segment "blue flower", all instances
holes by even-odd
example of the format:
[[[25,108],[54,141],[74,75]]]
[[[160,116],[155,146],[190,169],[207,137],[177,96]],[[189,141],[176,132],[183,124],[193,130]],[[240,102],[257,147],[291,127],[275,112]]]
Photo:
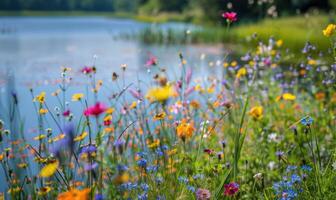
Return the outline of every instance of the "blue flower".
[[[158,148],[156,151],[155,151],[158,156],[163,156],[165,154],[161,151],[162,150]]]
[[[95,200],[103,200],[104,199],[102,194],[96,194],[95,196]]]
[[[159,184],[163,183],[163,178],[161,177],[157,177],[155,180],[157,184]]]
[[[193,180],[194,178],[195,180],[198,179],[204,179],[204,175],[202,174],[197,174],[193,176]]]
[[[93,153],[97,151],[97,149],[95,145],[86,145],[88,146],[84,146],[81,150],[81,154],[85,154],[85,153],[89,154]]]
[[[300,168],[304,171],[305,171],[309,172],[313,170],[312,169],[311,167],[307,165],[304,165]]]
[[[158,166],[152,165],[153,166],[148,166],[146,169],[146,171],[150,173],[151,172],[156,172],[158,170]]]
[[[128,170],[128,167],[125,165],[118,164],[117,167],[117,169],[119,172],[123,172]]]
[[[138,196],[138,200],[147,200],[148,198],[148,194],[146,193],[142,193],[144,194],[139,194]]]
[[[286,171],[287,173],[293,171],[295,171],[297,168],[297,166],[292,165],[288,165],[286,169]]]
[[[119,186],[120,191],[121,190],[125,190],[130,191],[137,188],[138,187],[137,183],[127,182],[128,183],[124,183]]]
[[[186,184],[190,181],[185,177],[180,176],[179,178],[178,176],[178,180],[181,184],[182,183]]]
[[[187,188],[190,192],[194,193],[196,191],[195,187],[188,185]]]
[[[309,116],[309,117],[302,118],[300,121],[302,125],[306,126],[310,126],[312,124],[313,120],[313,118]]]
[[[166,145],[163,145],[162,148],[164,151],[168,150],[170,148]]]
[[[301,181],[301,177],[300,176],[296,174],[292,174],[291,178],[291,182],[294,183],[302,182]]]
[[[141,168],[146,168],[147,164],[147,160],[143,158],[141,158],[141,159],[137,161],[138,166],[143,167]]]
[[[149,189],[149,185],[145,183],[143,183],[139,186],[141,187],[143,191],[147,192]]]
[[[156,199],[157,200],[166,200],[166,199],[164,195],[159,195],[161,196],[157,196]]]

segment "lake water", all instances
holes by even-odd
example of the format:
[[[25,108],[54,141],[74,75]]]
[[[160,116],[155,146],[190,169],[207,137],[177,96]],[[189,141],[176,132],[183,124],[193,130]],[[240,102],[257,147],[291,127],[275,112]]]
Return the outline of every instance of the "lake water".
[[[218,74],[223,57],[224,51],[222,46],[188,45],[149,45],[137,40],[129,40],[115,39],[122,34],[132,34],[152,26],[158,26],[163,29],[171,28],[178,29],[182,31],[195,28],[189,25],[180,23],[169,23],[158,25],[143,23],[125,19],[115,19],[99,17],[0,17],[0,116],[7,124],[6,128],[11,128],[14,136],[18,130],[16,126],[8,127],[8,118],[10,111],[9,101],[13,92],[18,95],[20,112],[25,128],[25,136],[29,142],[36,143],[32,138],[38,135],[36,128],[37,120],[29,88],[33,88],[35,94],[46,90],[49,107],[53,108],[58,104],[56,98],[50,94],[58,89],[57,83],[60,79],[60,66],[72,67],[73,84],[67,92],[67,99],[71,99],[72,93],[85,92],[84,77],[79,72],[83,66],[96,64],[98,71],[96,77],[113,86],[111,79],[112,72],[121,73],[120,64],[127,64],[127,69],[125,75],[126,84],[136,82],[137,78],[147,81],[155,74],[149,74],[145,65],[149,52],[157,56],[160,67],[165,67],[169,72],[170,77],[180,75],[179,52],[183,53],[188,62],[187,66],[193,68],[194,75],[203,78],[208,74]],[[80,115],[83,109],[73,102],[69,102],[73,113]],[[116,91],[105,89],[100,98],[103,102]],[[57,129],[49,117],[45,126]],[[0,172],[1,180],[4,179],[3,172]],[[1,187],[1,192],[5,192],[5,187]],[[6,143],[4,147],[11,146]],[[209,63],[214,66],[209,68]]]

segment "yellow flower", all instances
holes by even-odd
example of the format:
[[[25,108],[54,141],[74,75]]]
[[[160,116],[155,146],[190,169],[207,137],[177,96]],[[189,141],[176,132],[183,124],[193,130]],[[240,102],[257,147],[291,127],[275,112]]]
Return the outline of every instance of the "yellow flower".
[[[247,72],[246,68],[240,68],[237,73],[236,76],[236,78],[241,78],[239,77],[244,76],[248,73]]]
[[[58,160],[54,160],[56,161],[51,162],[43,167],[40,172],[39,175],[40,177],[44,177],[44,178],[52,176],[56,171],[59,165],[59,164]]]
[[[114,112],[114,108],[108,108],[105,113],[110,115],[111,114]]]
[[[283,44],[283,40],[279,39],[281,40],[277,40],[276,43],[277,48],[278,47],[281,47]]]
[[[172,96],[173,96],[174,92],[173,87],[169,85],[162,87],[155,87],[150,89],[147,93],[146,97],[151,101],[158,101],[162,102],[165,101]]]
[[[46,187],[42,187],[38,190],[38,194],[39,196],[43,196],[50,192],[51,191],[51,187],[47,186]]]
[[[34,140],[41,140],[45,138],[47,136],[43,134],[40,135],[35,137],[34,136]]]
[[[10,194],[12,194],[17,193],[21,191],[21,187],[19,186],[11,188],[8,190],[9,195]]]
[[[162,112],[157,114],[152,118],[155,120],[161,120],[165,118],[166,117],[166,113],[164,112]]]
[[[252,110],[249,111],[249,115],[250,115],[256,120],[258,120],[262,118],[263,116],[263,107],[261,106],[256,106],[250,109]]]
[[[34,101],[36,101],[42,104],[45,102],[45,97],[46,93],[44,92],[42,92],[34,98]]]
[[[41,115],[45,115],[44,114],[48,113],[48,110],[46,109],[41,108],[39,111],[40,116]]]
[[[214,93],[215,91],[215,87],[216,86],[212,85],[211,86],[207,88],[207,92],[210,94]]]
[[[177,136],[183,140],[183,141],[188,138],[190,138],[195,130],[195,129],[192,122],[191,123],[187,123],[187,122],[185,119],[177,126],[176,130],[177,132]]]
[[[0,156],[0,161],[2,161],[4,157],[4,153],[1,153]]]
[[[155,148],[159,146],[160,144],[160,140],[159,139],[155,139],[152,143],[148,144],[148,148]]]
[[[85,139],[85,137],[89,134],[87,132],[83,132],[83,133],[74,138],[74,141],[83,141],[81,140]]]
[[[308,62],[309,65],[316,65],[317,63],[317,61],[312,59],[309,59]]]
[[[56,142],[64,138],[65,138],[66,135],[63,133],[60,134],[56,136],[52,139],[52,142]]]
[[[130,109],[136,108],[137,104],[136,101],[133,101],[131,105],[130,104]]]
[[[323,35],[327,37],[329,37],[333,35],[336,29],[336,25],[334,24],[329,24],[323,31]]]
[[[80,101],[84,96],[85,95],[81,93],[77,93],[72,96],[72,101]]]
[[[114,183],[116,184],[120,184],[128,182],[130,178],[128,173],[123,172],[123,173],[119,175],[114,179]]]
[[[82,190],[79,190],[75,188],[71,188],[69,191],[65,192],[62,193],[58,195],[57,200],[88,200],[89,198],[90,188],[86,188]]]
[[[238,62],[237,64],[237,61],[233,61],[232,63],[231,61],[231,66],[233,67],[237,66]]]
[[[19,163],[16,165],[20,168],[25,168],[29,165],[26,163]]]
[[[284,93],[282,96],[283,99],[286,100],[292,101],[296,99],[296,96],[290,93]]]
[[[229,65],[229,63],[225,62],[223,63],[223,67],[227,68]]]

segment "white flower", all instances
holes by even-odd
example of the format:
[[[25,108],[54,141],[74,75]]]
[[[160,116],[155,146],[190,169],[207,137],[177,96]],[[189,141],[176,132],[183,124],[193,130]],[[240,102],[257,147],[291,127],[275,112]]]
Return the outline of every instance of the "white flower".
[[[270,161],[272,162],[269,162],[268,166],[270,170],[273,170],[275,167],[276,163],[274,161]]]
[[[261,180],[262,178],[262,173],[258,173],[254,175],[253,178],[257,180]]]
[[[336,170],[336,160],[332,165],[333,169]]]

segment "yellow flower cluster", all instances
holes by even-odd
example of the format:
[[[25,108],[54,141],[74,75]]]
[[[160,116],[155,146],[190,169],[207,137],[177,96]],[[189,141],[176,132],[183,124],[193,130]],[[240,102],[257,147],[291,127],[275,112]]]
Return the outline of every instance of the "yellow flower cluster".
[[[327,37],[329,37],[333,35],[336,29],[336,24],[329,24],[323,31],[323,35]]]
[[[165,101],[172,96],[173,96],[174,92],[174,90],[172,86],[168,85],[167,86],[161,87],[155,87],[150,89],[147,93],[146,97],[151,101],[156,101],[163,102]]]

